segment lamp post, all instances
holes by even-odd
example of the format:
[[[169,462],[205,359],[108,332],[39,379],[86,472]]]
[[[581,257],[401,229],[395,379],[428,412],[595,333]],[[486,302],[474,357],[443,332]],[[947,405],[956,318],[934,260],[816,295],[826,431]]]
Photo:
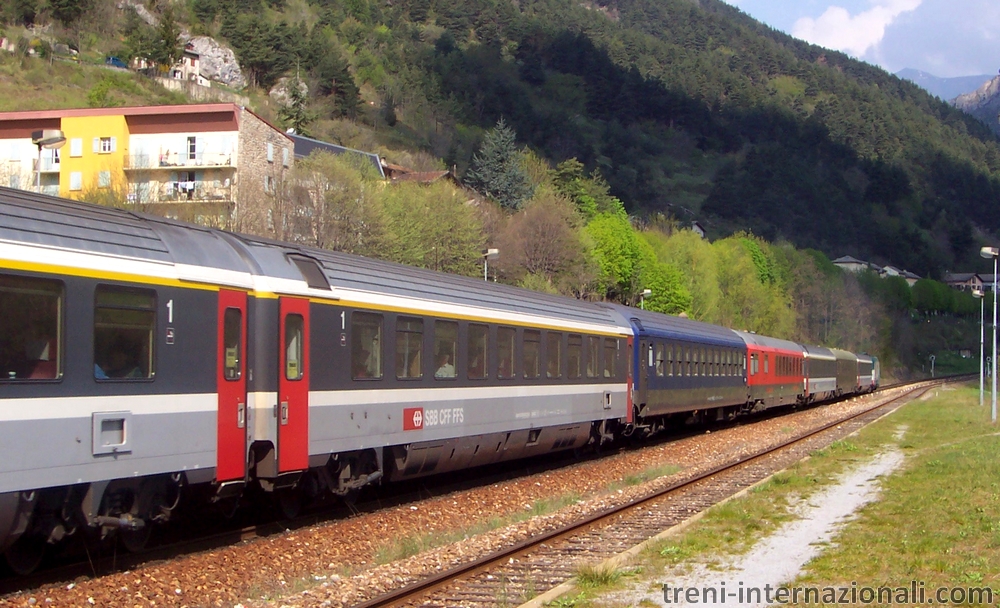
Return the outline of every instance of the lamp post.
[[[40,179],[42,168],[42,149],[57,149],[62,147],[66,141],[64,134],[60,129],[45,129],[32,132],[32,143],[38,147],[37,163],[36,168],[36,192],[41,194],[41,179]]]
[[[482,255],[484,259],[484,281],[488,281],[488,263],[489,259],[497,259],[499,255],[499,250],[495,248],[489,248],[482,251]]]
[[[640,308],[644,310],[644,302],[645,298],[651,295],[653,290],[649,289],[644,289],[640,295]]]
[[[985,363],[984,358],[984,343],[985,335],[984,310],[985,292],[981,289],[974,289],[972,293],[978,299],[980,299],[981,307],[981,318],[980,322],[981,328],[980,352],[979,363],[980,379],[980,406],[984,405],[984,378],[985,374],[984,367]]]
[[[996,377],[997,371],[997,264],[998,256],[1000,256],[1000,248],[994,247],[982,247],[980,253],[983,258],[992,259],[994,263],[994,272],[992,292],[993,294],[993,335],[992,339],[993,343],[992,365],[991,372],[992,376],[991,387],[991,422],[995,424],[997,420],[997,379]]]

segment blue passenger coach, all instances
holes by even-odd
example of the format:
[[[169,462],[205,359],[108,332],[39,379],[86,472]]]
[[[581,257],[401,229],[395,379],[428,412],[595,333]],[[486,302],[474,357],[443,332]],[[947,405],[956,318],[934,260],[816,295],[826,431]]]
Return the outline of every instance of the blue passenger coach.
[[[703,412],[717,408],[720,418],[727,407],[739,407],[747,403],[745,372],[746,344],[733,330],[683,318],[654,313],[618,305],[608,305],[627,319],[634,332],[633,356],[634,404],[639,420],[678,413]]]

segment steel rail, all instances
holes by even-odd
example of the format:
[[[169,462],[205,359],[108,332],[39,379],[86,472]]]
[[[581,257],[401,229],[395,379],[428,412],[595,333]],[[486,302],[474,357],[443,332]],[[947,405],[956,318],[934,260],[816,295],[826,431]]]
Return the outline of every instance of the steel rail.
[[[879,409],[886,408],[904,399],[921,395],[935,386],[960,380],[962,376],[916,382],[906,393],[879,404],[826,424],[747,457],[739,458],[626,503],[602,510],[565,526],[542,533],[498,551],[402,587],[353,606],[353,608],[379,608],[409,603],[462,579],[469,578],[516,557],[527,553],[541,545],[576,535],[599,526],[607,520],[661,499],[665,496],[706,480],[723,472],[742,467],[843,424],[861,417]]]

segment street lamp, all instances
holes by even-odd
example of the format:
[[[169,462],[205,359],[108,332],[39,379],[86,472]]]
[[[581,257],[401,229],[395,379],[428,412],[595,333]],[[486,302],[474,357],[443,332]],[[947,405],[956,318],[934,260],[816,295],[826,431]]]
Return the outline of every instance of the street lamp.
[[[973,296],[980,299],[981,307],[981,318],[980,322],[981,328],[980,353],[979,361],[980,381],[980,406],[984,405],[984,377],[985,373],[984,368],[985,363],[984,358],[984,343],[985,335],[984,312],[984,299],[985,292],[981,289],[973,289]]]
[[[996,424],[997,418],[997,380],[996,376],[997,372],[997,261],[1000,254],[1000,248],[994,247],[982,247],[980,253],[983,258],[994,260],[994,272],[992,292],[993,294],[993,349],[991,375],[992,373],[991,400],[991,422]]]
[[[42,149],[57,149],[62,147],[66,141],[64,134],[60,129],[45,129],[43,130],[37,130],[32,132],[32,143],[38,147],[38,152],[36,170],[36,192],[41,194]]]
[[[491,258],[495,260],[499,257],[499,250],[495,248],[490,248],[482,250],[482,255],[484,259],[484,281],[488,281],[488,262]]]
[[[640,308],[644,310],[644,299],[652,294],[652,290],[650,289],[644,289],[642,293],[640,295]]]

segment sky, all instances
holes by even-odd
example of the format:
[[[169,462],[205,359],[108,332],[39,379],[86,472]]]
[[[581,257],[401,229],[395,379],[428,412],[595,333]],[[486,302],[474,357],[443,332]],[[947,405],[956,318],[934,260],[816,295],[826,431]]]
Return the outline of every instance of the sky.
[[[940,77],[952,77],[972,75],[995,75],[1000,67],[1000,0],[724,0],[752,17],[790,35],[821,46],[841,51],[894,73],[904,68],[918,69]]]

